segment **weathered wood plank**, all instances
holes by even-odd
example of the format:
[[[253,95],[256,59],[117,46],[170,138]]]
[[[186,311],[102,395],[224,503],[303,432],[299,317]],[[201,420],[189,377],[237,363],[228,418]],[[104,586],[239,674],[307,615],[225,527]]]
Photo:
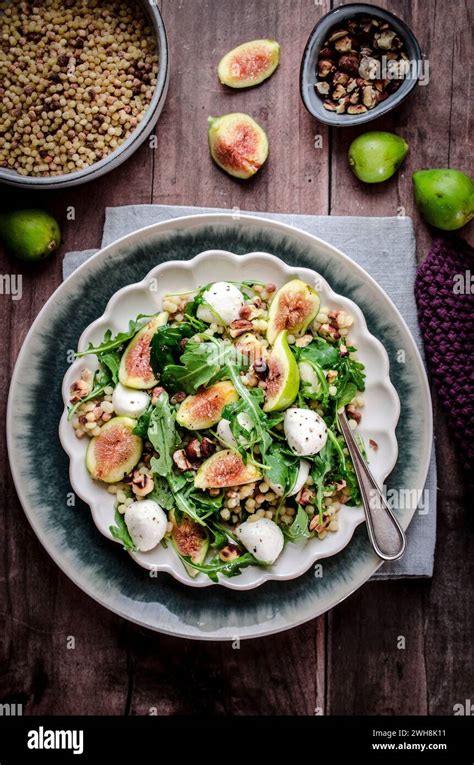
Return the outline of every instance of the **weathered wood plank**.
[[[442,417],[438,415],[436,422],[440,489],[438,506],[439,530],[434,582],[386,583],[378,582],[367,586],[329,615],[328,711],[335,713],[389,714],[452,713],[453,704],[468,697],[469,678],[461,669],[467,659],[472,662],[472,613],[465,607],[466,599],[473,597],[472,577],[468,573],[472,559],[472,533],[467,533],[465,516],[462,510],[462,482],[453,446]],[[467,79],[464,75],[463,55],[469,48],[468,37],[470,26],[465,2],[454,2],[450,8],[450,21],[442,4],[391,2],[383,5],[402,16],[413,28],[428,58],[430,67],[430,86],[419,87],[400,110],[370,124],[369,129],[387,129],[406,137],[411,150],[401,171],[388,182],[374,188],[361,184],[349,171],[346,158],[349,142],[365,129],[337,131],[334,140],[331,206],[331,214],[396,215],[403,208],[415,222],[419,259],[425,256],[434,232],[421,219],[413,204],[411,175],[414,170],[427,167],[450,166],[469,172],[469,104]],[[467,562],[461,588],[457,571],[459,558]],[[406,649],[397,648],[397,636],[405,637]]]

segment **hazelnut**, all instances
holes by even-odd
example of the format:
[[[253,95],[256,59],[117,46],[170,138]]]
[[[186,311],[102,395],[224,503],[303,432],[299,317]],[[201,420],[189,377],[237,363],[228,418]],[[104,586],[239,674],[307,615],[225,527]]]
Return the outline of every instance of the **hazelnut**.
[[[176,450],[173,454],[173,460],[177,467],[181,471],[185,471],[191,469],[191,464],[187,459],[185,451],[182,449],[180,450]]]
[[[200,442],[198,438],[193,438],[186,446],[184,450],[187,458],[192,462],[207,458],[209,456],[214,452],[216,448],[214,443],[205,436]]]
[[[346,88],[347,93],[352,93],[357,87],[357,81],[355,78],[351,78],[348,82]]]
[[[383,31],[375,32],[374,39],[378,48],[385,50],[390,50],[393,41],[396,36],[395,32],[389,29],[384,29]]]
[[[297,495],[296,498],[296,502],[304,506],[312,503],[315,496],[313,491],[307,487],[303,487]]]
[[[370,85],[363,88],[363,95],[362,100],[364,105],[369,109],[374,107],[378,102],[378,91]]]
[[[184,450],[187,458],[192,461],[199,460],[201,456],[201,452],[200,443],[199,439],[197,437],[192,439],[186,446]]]
[[[344,38],[347,34],[347,30],[345,29],[338,29],[333,32],[329,38],[329,43],[334,43],[340,39]]]
[[[223,561],[227,562],[235,559],[239,557],[241,552],[238,546],[234,544],[230,543],[223,548],[219,551],[219,558]]]
[[[380,76],[380,62],[376,59],[372,57],[363,57],[360,62],[358,69],[358,73],[360,76],[362,78],[370,80],[378,79]]]
[[[318,57],[320,59],[330,59],[334,56],[334,52],[331,48],[327,47],[323,47],[319,52]]]
[[[76,403],[86,396],[87,396],[90,391],[90,386],[86,381],[82,380],[76,380],[70,387],[70,399],[71,403]]]
[[[231,337],[235,338],[245,333],[253,330],[252,322],[246,319],[238,319],[231,322],[230,326],[229,333]]]
[[[350,103],[352,104],[356,104],[359,102],[360,98],[360,90],[358,89],[356,90],[354,90],[350,96]]]
[[[172,396],[170,400],[172,404],[178,404],[182,402],[186,398],[187,394],[183,391],[179,391]]]
[[[360,23],[359,28],[360,32],[364,34],[365,35],[369,35],[372,29],[373,24],[373,20],[371,19],[366,19]]]
[[[368,110],[367,109],[364,105],[360,104],[350,104],[347,110],[347,113],[352,115],[364,113]]]
[[[330,87],[328,82],[318,82],[314,85],[317,91],[320,95],[328,95]]]
[[[321,59],[318,63],[318,73],[321,78],[326,78],[327,76],[335,71],[335,67],[333,62],[329,60],[325,59]]]
[[[342,85],[346,85],[349,80],[349,76],[345,73],[341,72],[337,72],[334,74],[333,81],[333,85],[342,84]]]
[[[152,478],[148,475],[135,470],[133,474],[131,483],[132,489],[136,496],[144,497],[153,491],[154,487],[154,483]]]
[[[340,100],[336,110],[336,113],[340,114],[345,113],[348,105],[349,105],[350,101],[349,97],[347,96]]]
[[[341,84],[339,84],[333,89],[332,96],[333,99],[338,101],[346,95],[346,91],[345,87]]]
[[[348,35],[338,39],[335,43],[335,48],[338,52],[343,53],[347,53],[351,51],[352,47],[352,38]]]
[[[337,104],[331,101],[331,100],[327,100],[323,102],[323,106],[326,110],[335,112],[337,108]]]
[[[346,54],[340,57],[338,62],[338,66],[340,70],[352,76],[357,76],[359,68],[359,56],[354,53]]]

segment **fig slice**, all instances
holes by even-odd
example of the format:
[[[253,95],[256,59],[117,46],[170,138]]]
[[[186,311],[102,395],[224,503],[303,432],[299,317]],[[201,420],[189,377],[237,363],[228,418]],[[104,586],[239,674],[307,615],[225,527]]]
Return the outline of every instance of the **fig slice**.
[[[134,468],[141,458],[143,442],[139,436],[133,434],[133,430],[136,426],[136,421],[127,417],[115,417],[101,427],[101,431],[99,435],[91,439],[86,453],[86,466],[92,478],[107,483],[113,483],[119,481]]]
[[[194,482],[195,487],[201,489],[229,487],[242,485],[256,481],[261,478],[261,473],[255,466],[249,463],[245,464],[240,454],[236,451],[228,449],[217,452],[206,460],[200,467],[196,474]]]
[[[287,337],[289,333],[285,330],[278,335],[268,361],[268,374],[266,382],[264,411],[269,412],[278,411],[286,408],[292,404],[298,394],[300,379],[298,365],[294,356],[289,347]]]
[[[167,323],[168,315],[165,311],[156,316],[141,329],[130,342],[122,356],[119,372],[119,380],[122,385],[128,388],[145,390],[154,387],[157,381],[150,364],[150,353],[151,349],[150,344],[157,328]]]
[[[237,112],[223,115],[219,117],[209,117],[208,139],[211,156],[218,166],[232,176],[244,179],[250,178],[261,168],[268,156],[268,139],[265,132],[256,121],[246,114]]]
[[[178,524],[174,511],[171,511],[168,516],[172,525],[171,536],[172,543],[176,550],[182,555],[190,558],[193,563],[200,564],[204,562],[209,546],[209,541],[207,533],[204,527],[188,516],[184,514]],[[190,576],[194,578],[198,574],[197,570],[185,564],[185,567]]]
[[[218,76],[221,84],[234,88],[245,88],[254,86],[259,84],[271,76],[278,66],[280,58],[280,46],[275,40],[267,39],[260,39],[244,43],[228,52],[220,61],[218,67]]]
[[[228,404],[233,403],[239,398],[232,383],[228,381],[224,381],[215,384],[210,387],[184,399],[178,410],[176,418],[177,423],[183,427],[192,430],[199,430],[209,428],[216,424],[221,418],[223,408]]]
[[[292,335],[302,335],[318,313],[320,305],[320,299],[318,293],[306,283],[299,279],[293,279],[281,287],[276,293],[270,306],[267,334],[268,343],[273,344],[280,331],[287,330]]]

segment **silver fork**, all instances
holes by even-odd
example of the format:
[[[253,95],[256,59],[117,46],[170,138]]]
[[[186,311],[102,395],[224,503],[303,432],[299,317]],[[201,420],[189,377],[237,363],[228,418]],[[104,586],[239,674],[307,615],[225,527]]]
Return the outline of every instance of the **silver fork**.
[[[377,555],[385,561],[392,561],[401,557],[405,551],[406,539],[404,532],[393,514],[360,451],[350,428],[345,412],[341,412],[337,417],[343,434],[354,466],[360,489],[366,518],[369,539]]]

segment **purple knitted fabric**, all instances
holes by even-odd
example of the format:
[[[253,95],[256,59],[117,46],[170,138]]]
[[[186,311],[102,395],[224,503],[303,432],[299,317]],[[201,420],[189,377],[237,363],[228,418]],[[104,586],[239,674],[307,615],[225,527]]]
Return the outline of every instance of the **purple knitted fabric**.
[[[474,466],[474,333],[473,329],[474,315],[474,250],[463,239],[435,239],[426,260],[419,266],[415,284],[415,294],[418,307],[419,319],[433,382],[453,433],[461,445],[460,457],[471,470]]]

